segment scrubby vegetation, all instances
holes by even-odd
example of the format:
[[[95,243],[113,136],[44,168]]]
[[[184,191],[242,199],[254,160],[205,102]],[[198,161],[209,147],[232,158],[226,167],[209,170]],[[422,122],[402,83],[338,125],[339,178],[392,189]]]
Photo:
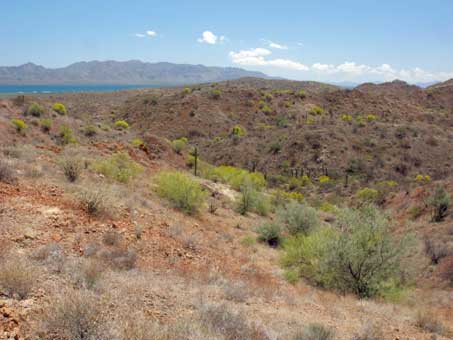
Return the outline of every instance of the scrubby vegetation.
[[[67,110],[64,104],[60,103],[55,103],[52,105],[52,109],[56,112],[61,115],[65,115],[67,114]]]
[[[387,218],[374,207],[367,206],[358,210],[346,209],[340,212],[337,228],[326,227],[320,228],[307,235],[299,235],[288,240],[284,246],[285,252],[283,259],[284,266],[298,270],[300,275],[317,284],[347,292],[352,292],[361,297],[367,297],[379,295],[385,295],[387,289],[396,289],[404,283],[402,272],[401,261],[408,249],[407,240],[397,240],[392,236]]]
[[[27,125],[23,120],[19,119],[12,119],[11,122],[12,124],[15,128],[17,132],[22,133],[29,127]]]
[[[121,152],[123,153],[116,153],[107,158],[103,159],[96,160],[92,162],[91,166],[93,170],[102,174],[119,182],[123,183],[127,183],[143,171],[143,167],[139,164],[131,159],[127,153]]]
[[[172,147],[175,152],[179,154],[183,153],[182,152],[185,148],[188,142],[188,140],[186,137],[182,137],[178,139],[172,141]]]
[[[438,186],[432,195],[428,200],[428,204],[432,207],[432,220],[435,222],[440,222],[444,220],[448,213],[451,202],[450,198],[448,194],[444,188],[440,186]]]
[[[127,122],[123,120],[119,120],[114,123],[115,128],[119,130],[125,130],[129,129],[129,125],[128,122]]]
[[[162,197],[170,201],[177,208],[188,214],[195,214],[200,210],[204,203],[206,196],[198,182],[187,175],[183,173],[175,171],[169,171],[167,172],[162,172],[157,175],[155,180],[157,193]]]
[[[74,136],[74,134],[72,130],[69,126],[63,125],[61,126],[60,127],[59,134],[59,138],[60,142],[62,145],[66,145],[70,144],[77,143],[77,139]]]
[[[36,117],[40,117],[44,112],[44,110],[42,106],[37,103],[32,103],[27,109],[26,114],[29,115]]]

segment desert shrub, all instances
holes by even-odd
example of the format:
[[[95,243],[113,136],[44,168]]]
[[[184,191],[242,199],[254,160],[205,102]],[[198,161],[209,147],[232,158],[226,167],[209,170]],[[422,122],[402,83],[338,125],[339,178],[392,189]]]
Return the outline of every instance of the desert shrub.
[[[366,187],[365,188],[359,189],[356,194],[357,199],[362,203],[368,204],[377,202],[379,196],[379,192],[375,189],[374,189]]]
[[[101,173],[107,177],[111,178],[118,181],[118,182],[125,183],[129,182],[130,180],[138,175],[143,171],[143,167],[139,164],[132,160],[128,154],[123,152],[119,152],[121,153],[116,153],[107,158],[95,161],[91,164],[94,171]]]
[[[189,176],[181,172],[175,171],[163,171],[156,176],[156,190],[158,195],[170,201],[177,208],[188,214],[193,214],[198,212],[204,203],[206,195],[201,188],[200,184]]]
[[[44,112],[44,110],[42,106],[35,102],[28,107],[26,113],[27,115],[31,115],[36,117],[40,117]]]
[[[439,264],[439,263],[441,259],[446,257],[450,254],[450,250],[447,244],[441,241],[437,241],[427,236],[424,240],[425,249],[426,255],[430,258],[431,262],[431,263],[436,265]]]
[[[320,225],[320,220],[317,211],[313,208],[303,204],[293,201],[291,201],[282,208],[278,209],[277,214],[279,219],[289,233],[293,235],[300,233],[306,234],[315,229]]]
[[[368,114],[367,113],[366,118],[368,121],[373,121],[377,120],[377,116],[373,114]]]
[[[241,186],[246,182],[251,182],[252,186],[257,190],[260,190],[266,186],[266,181],[262,173],[256,172],[250,173],[249,171],[231,166],[219,166],[211,170],[207,177],[212,180],[218,180],[228,184],[235,190],[240,190]]]
[[[275,206],[281,206],[286,204],[290,202],[290,201],[303,202],[304,198],[304,195],[298,192],[294,191],[285,191],[280,189],[276,189],[272,191],[272,201]]]
[[[430,182],[431,180],[431,176],[427,175],[419,174],[417,174],[415,178],[415,181],[418,182]]]
[[[236,207],[238,212],[242,215],[246,214],[254,208],[257,200],[257,196],[258,194],[253,184],[250,180],[247,180],[241,185],[240,190],[241,191],[240,196],[236,202],[237,207]]]
[[[347,209],[340,212],[338,220],[338,228],[321,228],[308,235],[300,235],[287,241],[284,246],[285,253],[281,261],[285,267],[297,270],[306,278],[321,286],[334,288],[344,292],[352,292],[361,297],[383,295],[388,291],[403,284],[401,260],[408,250],[408,237],[397,241],[392,235],[387,218],[375,208],[370,205],[357,210]]]
[[[86,289],[90,289],[94,288],[96,284],[102,276],[105,269],[105,265],[100,261],[96,259],[91,259],[83,258],[77,265],[72,274],[75,283],[78,287]]]
[[[439,317],[437,314],[429,312],[423,311],[419,311],[416,318],[416,326],[422,329],[431,333],[435,333],[441,335],[445,332],[444,326],[440,319],[439,321]]]
[[[269,223],[271,222],[263,224],[258,227],[257,227],[256,231],[258,234],[258,240],[261,242],[267,243],[269,245],[273,247],[275,247],[279,245],[282,239],[281,234],[281,229],[279,225],[275,223]]]
[[[321,185],[327,185],[331,182],[331,178],[329,176],[323,175],[321,176],[320,176],[318,180]]]
[[[279,153],[282,147],[281,142],[279,141],[273,141],[269,146],[269,152],[275,154]]]
[[[347,122],[351,122],[353,119],[352,115],[346,114],[342,114],[341,116],[341,120]]]
[[[246,132],[245,128],[240,125],[236,125],[232,128],[231,133],[232,135],[236,137],[241,137],[245,135],[246,133]]]
[[[95,125],[89,124],[91,125],[87,125],[82,128],[82,133],[87,137],[93,137],[98,133],[98,129]]]
[[[324,113],[324,109],[318,106],[314,106],[310,111],[309,113],[313,115],[320,115]]]
[[[107,203],[108,199],[106,194],[102,190],[90,189],[84,189],[79,195],[79,200],[83,208],[88,214],[96,216],[96,215],[100,215],[106,212],[107,208]]]
[[[51,119],[41,119],[40,121],[40,125],[43,132],[49,132],[51,130],[52,126],[53,123]]]
[[[316,323],[312,323],[305,327],[300,333],[296,334],[293,338],[293,340],[332,340],[335,338],[334,331],[331,329],[321,324]]]
[[[234,313],[225,305],[204,305],[199,309],[200,320],[204,326],[208,328],[210,331],[220,335],[226,340],[247,340],[255,338],[257,330],[255,329],[247,323],[245,315],[238,313]]]
[[[4,259],[0,259],[0,285],[10,297],[16,297],[20,299],[26,298],[31,292],[36,282],[37,270],[26,258],[20,255],[10,253]]]
[[[74,136],[73,132],[71,128],[65,125],[61,125],[63,126],[60,126],[59,135],[59,139],[61,144],[64,145],[72,144],[73,143],[77,143],[77,140]]]
[[[83,164],[82,160],[76,157],[66,157],[62,159],[61,164],[62,169],[65,176],[69,182],[75,182],[79,177],[83,169]]]
[[[10,183],[14,182],[15,178],[14,171],[10,164],[4,160],[2,159],[0,159],[0,182],[9,183]]]
[[[223,285],[223,291],[226,299],[231,301],[238,302],[245,302],[250,294],[250,290],[248,286],[242,281],[237,281],[229,282],[231,281],[226,281]]]
[[[60,103],[54,103],[52,107],[52,109],[56,112],[61,115],[65,115],[67,114],[67,110],[64,104]]]
[[[15,128],[17,132],[22,133],[28,128],[27,124],[21,119],[13,119],[12,118],[11,123]]]
[[[186,86],[183,90],[183,95],[187,95],[191,93],[192,92],[191,88],[187,87]]]
[[[449,196],[445,189],[441,186],[438,186],[427,202],[432,208],[432,222],[439,222],[443,221],[448,214],[448,210],[451,204],[451,201]]]
[[[297,94],[297,96],[301,99],[305,99],[306,95],[306,94],[304,90],[300,90]]]
[[[254,205],[254,209],[256,213],[262,216],[266,216],[270,213],[272,209],[272,205],[270,197],[262,193],[257,193],[256,199]]]
[[[419,218],[422,214],[423,212],[423,208],[418,206],[413,206],[409,208],[409,213],[411,220],[415,220]]]
[[[188,142],[188,139],[185,137],[181,137],[181,138],[174,140],[171,143],[173,149],[176,153],[181,154],[181,153],[184,149],[186,146]]]
[[[377,324],[373,322],[367,321],[362,327],[359,332],[355,333],[352,338],[352,340],[382,340],[384,339],[384,335],[382,330],[380,326]]]
[[[211,97],[212,98],[216,100],[220,99],[221,95],[221,91],[218,89],[212,89],[210,93]]]
[[[98,254],[99,258],[106,262],[108,265],[114,269],[123,270],[130,270],[134,268],[136,263],[137,258],[137,254],[135,250],[131,249],[115,248],[111,250],[105,249],[101,250]]]
[[[49,334],[58,334],[61,338],[76,340],[101,339],[109,339],[105,335],[103,327],[104,323],[102,319],[103,315],[99,300],[95,294],[86,290],[69,290],[63,292],[48,305],[44,312],[42,321],[44,330]]]
[[[125,121],[123,120],[119,120],[114,123],[115,128],[119,130],[127,130],[129,128],[129,124]]]
[[[132,145],[136,147],[140,147],[140,146],[144,145],[144,141],[142,139],[138,138],[134,138],[131,142]]]

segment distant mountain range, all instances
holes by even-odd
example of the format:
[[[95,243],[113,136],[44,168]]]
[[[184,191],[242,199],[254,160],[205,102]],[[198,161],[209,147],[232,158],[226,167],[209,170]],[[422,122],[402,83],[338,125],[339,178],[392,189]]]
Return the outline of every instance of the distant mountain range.
[[[95,61],[75,63],[63,68],[52,69],[31,63],[10,67],[0,67],[0,85],[19,85],[30,84],[34,85],[55,84],[115,84],[180,85],[221,81],[237,79],[244,77],[271,78],[263,73],[244,70],[239,68],[225,67],[209,67],[201,65],[177,64],[164,62],[154,63],[149,63],[136,60],[122,62],[114,61]]]

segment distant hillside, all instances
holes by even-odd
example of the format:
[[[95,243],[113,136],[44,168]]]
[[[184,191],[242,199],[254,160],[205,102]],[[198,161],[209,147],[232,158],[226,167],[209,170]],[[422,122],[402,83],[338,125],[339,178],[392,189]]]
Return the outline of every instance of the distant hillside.
[[[50,69],[30,63],[15,67],[0,67],[0,84],[84,84],[132,84],[167,85],[179,85],[221,81],[249,77],[269,78],[264,73],[254,72],[238,68],[224,67],[209,67],[201,65],[175,64],[163,62],[157,63],[147,63],[135,60],[125,62],[111,61],[101,61],[79,62],[63,68]]]

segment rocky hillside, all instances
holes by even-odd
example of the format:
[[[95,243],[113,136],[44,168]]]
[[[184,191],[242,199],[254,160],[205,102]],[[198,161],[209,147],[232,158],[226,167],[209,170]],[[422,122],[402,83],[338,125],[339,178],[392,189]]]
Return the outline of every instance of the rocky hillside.
[[[181,88],[13,97],[0,102],[0,339],[32,340],[105,339],[113,340],[186,339],[240,340],[355,339],[451,339],[453,335],[453,232],[451,159],[452,95],[447,85],[424,90],[398,82],[379,85],[364,85],[352,91],[314,82],[292,82],[251,78],[240,80]],[[355,278],[356,257],[360,268],[368,267],[370,258],[386,264],[364,272],[359,289],[343,283]],[[354,268],[330,273],[324,279],[318,270],[336,268],[338,260],[352,256]],[[345,216],[365,209],[372,203],[377,206],[367,218],[380,217],[368,225],[363,214],[345,221]],[[198,147],[200,158],[198,176],[192,176],[194,146]],[[324,247],[338,237],[352,248]],[[341,252],[321,266],[325,250]],[[296,255],[296,269],[286,265]],[[235,165],[245,169],[218,167],[214,165]]]
[[[317,176],[326,170],[331,177],[342,178],[346,172],[357,171],[366,177],[382,179],[397,179],[414,178],[418,173],[429,174],[435,178],[443,178],[451,173],[453,149],[451,129],[453,125],[453,87],[438,85],[432,88],[424,89],[398,81],[378,85],[364,84],[352,90],[347,90],[319,83],[247,79],[220,83],[215,85],[194,86],[189,89],[151,90],[128,99],[116,112],[143,131],[149,131],[170,139],[185,136],[200,149],[201,157],[214,164],[228,164],[249,168],[253,167],[270,175],[280,175],[294,169]],[[243,126],[245,134],[239,138],[232,135],[232,128],[237,125]]]

